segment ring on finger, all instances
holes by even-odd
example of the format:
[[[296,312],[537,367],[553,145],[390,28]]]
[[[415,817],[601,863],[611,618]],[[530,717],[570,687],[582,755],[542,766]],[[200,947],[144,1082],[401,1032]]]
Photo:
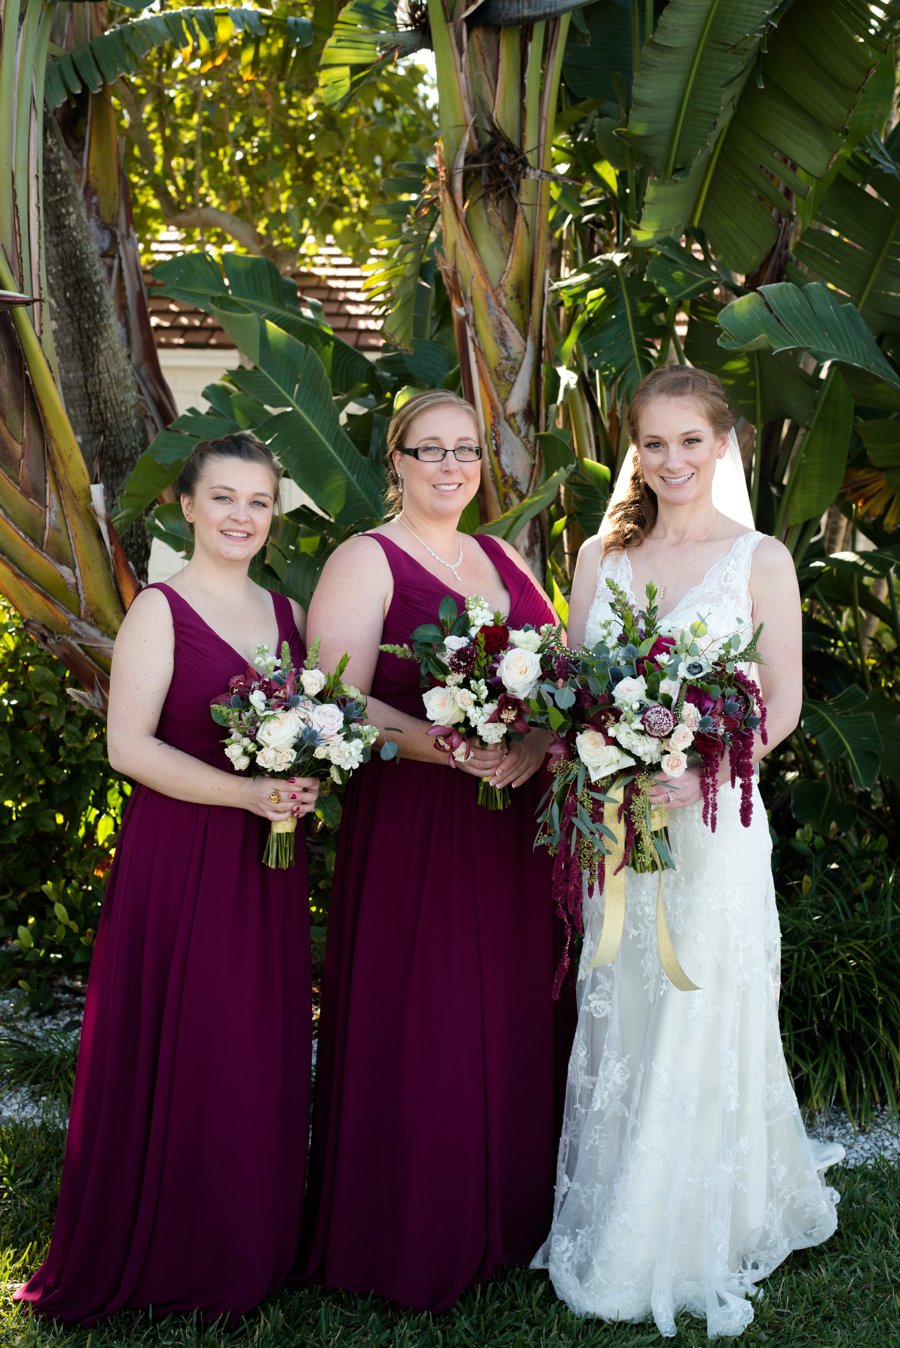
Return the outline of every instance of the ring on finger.
[[[274,788],[269,794],[268,799],[272,804],[276,804],[280,802],[280,793]]]

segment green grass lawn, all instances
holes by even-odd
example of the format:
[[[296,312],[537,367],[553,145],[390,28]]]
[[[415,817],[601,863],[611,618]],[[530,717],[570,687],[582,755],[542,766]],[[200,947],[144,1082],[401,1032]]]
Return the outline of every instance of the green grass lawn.
[[[0,1132],[0,1343],[6,1348],[127,1348],[149,1345],[155,1348],[298,1348],[302,1345],[333,1345],[337,1348],[484,1348],[541,1348],[545,1345],[610,1348],[641,1348],[662,1343],[653,1326],[614,1326],[576,1319],[555,1297],[545,1275],[525,1270],[512,1270],[471,1291],[445,1316],[405,1315],[376,1299],[293,1290],[275,1295],[234,1330],[197,1328],[189,1316],[172,1316],[155,1323],[144,1314],[124,1314],[90,1331],[66,1329],[22,1314],[11,1302],[12,1289],[38,1264],[50,1234],[64,1134],[57,1125],[14,1124]],[[839,1233],[824,1246],[795,1255],[763,1284],[754,1321],[741,1343],[783,1348],[889,1348],[900,1343],[900,1166],[881,1163],[872,1169],[834,1170],[830,1174],[842,1194]],[[704,1324],[684,1316],[679,1323],[679,1343],[692,1348],[707,1343]]]

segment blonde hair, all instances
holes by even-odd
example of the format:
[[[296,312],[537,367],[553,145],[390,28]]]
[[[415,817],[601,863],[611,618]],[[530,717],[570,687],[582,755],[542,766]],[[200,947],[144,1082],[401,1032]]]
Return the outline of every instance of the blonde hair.
[[[385,494],[386,512],[389,517],[398,514],[402,507],[402,493],[399,476],[393,462],[393,453],[404,446],[412,423],[421,414],[437,407],[454,407],[468,412],[477,428],[478,420],[476,411],[468,401],[456,394],[444,389],[430,389],[412,396],[395,411],[390,421],[387,432],[386,464],[388,483]]]
[[[716,375],[704,370],[677,365],[666,365],[653,370],[641,381],[629,405],[626,422],[631,446],[638,447],[640,417],[648,404],[656,397],[692,397],[702,405],[706,418],[716,435],[728,434],[734,424],[734,417],[728,404],[723,385]],[[603,552],[607,552],[640,546],[655,524],[658,510],[656,494],[644,481],[637,454],[627,495],[613,508],[610,516],[611,526],[604,539]]]

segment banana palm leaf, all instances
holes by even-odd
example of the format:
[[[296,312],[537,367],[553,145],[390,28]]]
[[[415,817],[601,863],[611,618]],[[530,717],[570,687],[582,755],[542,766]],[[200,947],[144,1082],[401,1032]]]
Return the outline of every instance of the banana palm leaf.
[[[352,0],[341,11],[322,53],[319,89],[326,106],[342,108],[351,100],[360,86],[377,72],[400,57],[415,52],[428,44],[423,33],[414,28],[399,28],[397,21],[397,6],[393,0]]]
[[[377,391],[378,383],[373,364],[359,351],[333,333],[327,323],[307,316],[302,312],[295,282],[281,275],[269,259],[226,253],[220,266],[208,253],[196,252],[181,255],[158,265],[153,276],[162,283],[161,293],[180,302],[194,306],[224,322],[226,313],[232,317],[232,327],[237,328],[237,317],[242,313],[271,322],[316,351],[337,387],[346,392]]]
[[[750,67],[759,51],[768,23],[779,6],[777,0],[733,0],[725,5],[716,0],[670,0],[640,55],[640,65],[634,80],[632,106],[625,137],[660,178],[668,179],[686,174],[701,153],[709,148],[723,120],[728,120]]]
[[[546,509],[555,501],[561,487],[573,471],[575,465],[572,463],[552,473],[535,492],[526,497],[496,519],[478,528],[476,532],[502,538],[512,543],[532,520]]]
[[[637,238],[642,243],[681,235],[690,223],[704,230],[719,260],[736,272],[752,271],[776,242],[780,217],[791,215],[791,195],[806,196],[810,178],[823,175],[841,145],[845,128],[872,72],[896,32],[900,17],[898,0],[879,6],[859,0],[795,0],[770,31],[758,57],[755,79],[750,65],[739,78],[742,83],[730,114],[724,106],[721,125],[682,176],[660,176],[650,182]],[[657,111],[658,139],[664,125],[663,99]],[[705,81],[703,70],[697,76],[697,88]]]
[[[218,48],[232,40],[236,34],[243,34],[257,42],[275,25],[283,31],[283,41],[288,50],[309,47],[314,37],[310,19],[293,16],[286,24],[249,7],[195,6],[189,8],[172,10],[128,21],[108,30],[81,47],[58,54],[47,68],[46,97],[49,107],[56,107],[70,94],[76,94],[84,87],[96,92],[104,83],[111,84],[122,75],[136,72],[145,54],[156,48],[171,44],[182,50]]]
[[[838,496],[846,468],[855,408],[854,401],[844,383],[833,373],[829,373],[817,398],[812,416],[801,440],[796,460],[792,467],[781,499],[775,533],[781,536],[785,527],[821,517]]]
[[[618,384],[623,397],[629,397],[642,377],[657,364],[660,323],[666,308],[665,300],[658,290],[641,276],[630,273],[625,260],[619,255],[603,255],[587,267],[558,286],[570,305],[581,306],[582,315],[567,339],[563,354],[564,360],[576,342],[595,370],[606,380]]]
[[[802,237],[794,253],[803,272],[828,284],[854,303],[874,334],[900,334],[900,165],[894,165],[883,146],[879,159],[863,150],[850,158],[819,205],[815,221]],[[806,276],[796,273],[796,280],[806,280]],[[884,171],[887,164],[894,171]]]
[[[788,282],[763,287],[734,301],[721,310],[717,318],[723,330],[718,343],[726,350],[772,351],[806,350],[820,362],[833,361],[861,372],[874,381],[880,381],[900,391],[900,375],[885,358],[859,312],[852,304],[840,302],[836,295],[822,284],[814,282],[802,288]]]
[[[837,697],[825,702],[810,700],[805,703],[801,721],[803,733],[817,742],[820,753],[828,761],[843,760],[847,762],[855,785],[860,789],[869,789],[878,777],[881,759],[882,743],[875,717],[869,708],[867,696],[860,687],[853,685],[848,687]]]

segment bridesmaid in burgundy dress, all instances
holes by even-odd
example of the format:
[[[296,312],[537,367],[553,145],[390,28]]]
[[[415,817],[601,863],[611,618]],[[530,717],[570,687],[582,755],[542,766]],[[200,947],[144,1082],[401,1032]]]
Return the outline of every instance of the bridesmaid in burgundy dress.
[[[344,543],[328,562],[310,608],[310,633],[320,635],[325,662],[346,650],[352,655],[347,677],[369,694],[369,716],[399,743],[400,762],[374,761],[351,783],[345,802],[329,925],[318,1058],[303,1277],[330,1287],[383,1295],[406,1307],[440,1311],[503,1263],[528,1263],[541,1240],[552,1203],[554,1159],[554,931],[546,853],[532,851],[546,738],[537,731],[509,747],[481,748],[454,770],[426,732],[417,664],[378,651],[379,642],[403,643],[421,623],[435,620],[442,597],[480,594],[515,627],[556,621],[549,602],[511,546],[489,537],[458,534],[459,514],[476,493],[481,468],[478,429],[471,406],[441,389],[414,397],[394,416],[387,436],[396,515],[376,531]],[[497,814],[476,804],[477,778],[514,788],[511,807]]]
[[[277,872],[260,864],[270,821],[306,814],[315,804],[317,782],[236,775],[228,762],[208,705],[253,658],[259,643],[277,650],[288,639],[295,662],[303,660],[303,610],[249,581],[248,564],[266,540],[277,497],[277,467],[268,450],[249,435],[198,444],[178,482],[183,510],[195,533],[194,557],[169,584],[149,587],[133,602],[115,644],[107,735],[111,764],[137,781],[122,826],[91,968],[57,1216],[48,1258],[16,1296],[42,1315],[87,1324],[126,1308],[198,1311],[204,1320],[248,1311],[285,1279],[296,1258],[302,1206],[310,1069],[310,974],[305,849],[299,834],[295,869]]]

